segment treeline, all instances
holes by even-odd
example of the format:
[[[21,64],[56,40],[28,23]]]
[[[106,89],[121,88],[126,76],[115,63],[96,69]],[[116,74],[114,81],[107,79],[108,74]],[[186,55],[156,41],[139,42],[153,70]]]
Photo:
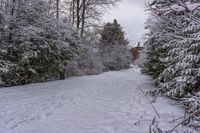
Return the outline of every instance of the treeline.
[[[166,1],[159,0],[155,0],[149,3],[149,10],[151,14],[146,24],[146,28],[148,28],[149,32],[147,35],[147,40],[145,43],[147,54],[144,71],[148,72],[155,80],[158,87],[158,89],[152,91],[152,93],[160,93],[166,95],[166,96],[183,104],[186,108],[187,119],[183,122],[190,126],[192,126],[199,130],[200,126],[199,124],[200,120],[200,110],[200,76],[200,0],[164,0]]]
[[[38,0],[1,0],[0,5],[0,87],[8,86],[21,85],[31,83],[60,79],[64,79],[71,76],[78,76],[88,74],[95,74],[110,70],[116,70],[126,68],[128,68],[130,63],[128,50],[126,46],[128,43],[124,36],[124,33],[121,26],[117,23],[116,19],[113,23],[109,23],[102,27],[100,20],[104,10],[109,7],[114,5],[118,0]]]

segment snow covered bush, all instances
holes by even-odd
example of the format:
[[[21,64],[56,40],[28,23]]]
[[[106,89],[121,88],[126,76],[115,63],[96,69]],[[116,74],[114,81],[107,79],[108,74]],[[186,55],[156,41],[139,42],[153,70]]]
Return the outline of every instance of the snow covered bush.
[[[102,61],[105,71],[112,70],[118,70],[122,69],[129,68],[129,67],[131,60],[131,54],[127,47],[128,43],[129,42],[125,39],[125,35],[121,27],[115,19],[113,23],[108,23],[105,25],[103,30],[101,34],[100,46],[99,47],[101,55]]]
[[[69,61],[69,62],[66,66],[66,77],[75,76],[91,75],[98,74],[103,72],[103,66],[102,64],[100,55],[98,49],[93,46],[89,46],[85,44],[84,45],[82,48],[82,51],[80,55],[76,58],[73,60]]]
[[[11,63],[4,60],[3,59],[3,58],[5,55],[7,51],[3,48],[5,47],[4,44],[5,46],[4,41],[4,29],[5,19],[2,13],[0,13],[0,87],[5,85],[5,82],[3,82],[2,75],[8,71],[11,64]]]
[[[186,121],[183,123],[189,126],[194,127],[200,131],[200,94],[199,92],[193,96],[189,98],[187,98],[181,101],[187,109],[186,111],[186,115],[188,115],[189,116],[187,121]]]
[[[24,84],[35,82],[47,81],[51,78],[56,79],[60,78],[59,77],[60,70],[62,66],[60,65],[66,65],[67,61],[71,59],[72,59],[73,55],[70,50],[69,46],[64,46],[66,47],[61,46],[64,44],[60,44],[57,42],[47,42],[39,40],[34,40],[34,42],[25,42],[17,46],[15,45],[11,47],[8,50],[8,54],[4,57],[8,60],[17,64],[13,66],[8,72],[3,75],[3,78],[7,84],[11,85]]]
[[[103,65],[101,61],[101,58],[98,48],[96,48],[92,46],[88,47],[90,48],[85,48],[84,52],[82,53],[84,53],[80,58],[78,62],[78,66],[80,70],[81,69],[83,73],[85,73],[87,75],[98,74],[102,72],[103,72]]]
[[[152,75],[158,85],[158,89],[153,91],[161,93],[172,99],[177,100],[186,105],[186,109],[189,116],[191,116],[190,120],[195,119],[199,116],[199,113],[195,113],[199,108],[199,97],[196,93],[200,91],[199,84],[200,86],[200,19],[200,0],[194,1],[189,0],[183,1],[184,0],[177,1],[169,0],[165,1],[155,0],[150,4],[150,10],[152,13],[149,20],[152,20],[147,22],[147,27],[150,31],[148,34],[148,38],[146,42],[147,56],[146,61],[145,70]],[[197,127],[196,124],[192,126]]]
[[[130,63],[131,59],[130,54],[126,47],[122,46],[112,46],[114,47],[108,46],[104,46],[104,47],[101,52],[102,52],[101,55],[102,60],[105,71],[111,70],[115,70],[126,69],[130,67]]]
[[[14,64],[12,64],[12,63],[8,61],[0,60],[0,87],[6,86],[6,83],[4,79],[3,75],[7,74],[7,73]]]
[[[48,14],[48,4],[42,0],[38,1],[32,1],[28,0],[30,1],[25,1],[18,4],[18,8],[21,10],[17,10],[15,16],[15,21],[12,22],[12,28],[6,29],[8,33],[7,48],[7,52],[2,56],[2,60],[7,62],[11,62],[14,64],[5,72],[1,75],[1,79],[7,86],[20,85],[29,83],[45,81],[55,79],[64,78],[65,71],[65,67],[68,62],[74,58],[79,55],[80,49],[78,38],[73,37],[73,31],[66,27],[64,23],[57,25],[57,21]]]

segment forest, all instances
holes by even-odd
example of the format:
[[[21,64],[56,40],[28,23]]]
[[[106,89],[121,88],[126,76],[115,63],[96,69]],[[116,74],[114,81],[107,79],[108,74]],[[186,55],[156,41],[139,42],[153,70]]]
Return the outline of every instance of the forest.
[[[129,68],[130,60],[130,54],[127,47],[129,41],[125,38],[125,34],[119,23],[115,20],[111,23],[105,24],[101,23],[101,17],[107,9],[115,5],[118,0],[39,0],[1,0],[0,5],[0,87],[22,85],[30,83],[49,81],[59,79],[64,79],[68,77],[95,74],[110,70],[117,70]]]

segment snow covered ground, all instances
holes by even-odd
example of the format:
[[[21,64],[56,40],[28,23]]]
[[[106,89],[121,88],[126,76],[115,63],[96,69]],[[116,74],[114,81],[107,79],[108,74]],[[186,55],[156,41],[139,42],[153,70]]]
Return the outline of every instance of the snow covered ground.
[[[138,89],[138,85],[142,87],[145,91],[153,87],[151,80],[148,76],[142,75],[138,67],[134,67],[128,70],[117,71],[104,73],[100,75],[70,78],[63,81],[57,81],[46,83],[41,83],[9,88],[4,88],[0,89],[0,133],[149,133],[149,126],[156,115],[150,104],[145,98],[142,92]],[[161,118],[156,117],[156,121],[160,123],[158,124],[165,129],[171,129],[177,124],[168,122],[174,119],[183,116],[184,112],[181,108],[170,104],[170,101],[163,98],[153,98],[149,96],[152,100],[161,117]],[[179,132],[182,132],[182,127],[179,127]]]

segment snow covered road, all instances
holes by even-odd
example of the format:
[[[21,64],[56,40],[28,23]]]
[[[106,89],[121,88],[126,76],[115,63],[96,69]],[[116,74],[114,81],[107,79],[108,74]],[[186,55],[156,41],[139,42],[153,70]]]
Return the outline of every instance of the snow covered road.
[[[117,72],[109,72],[99,75],[78,77],[67,79],[63,81],[57,81],[46,83],[41,83],[9,88],[4,88],[0,89],[0,133],[149,133],[149,126],[156,115],[151,106],[138,87],[139,84],[145,91],[153,87],[152,83],[149,77],[141,74],[139,68],[135,67],[134,68]],[[154,104],[161,117],[156,119],[161,127],[171,129],[176,123],[169,124],[169,121],[173,120],[173,117],[177,118],[183,116],[184,112],[181,108],[169,104],[169,101],[163,98],[156,98]]]

